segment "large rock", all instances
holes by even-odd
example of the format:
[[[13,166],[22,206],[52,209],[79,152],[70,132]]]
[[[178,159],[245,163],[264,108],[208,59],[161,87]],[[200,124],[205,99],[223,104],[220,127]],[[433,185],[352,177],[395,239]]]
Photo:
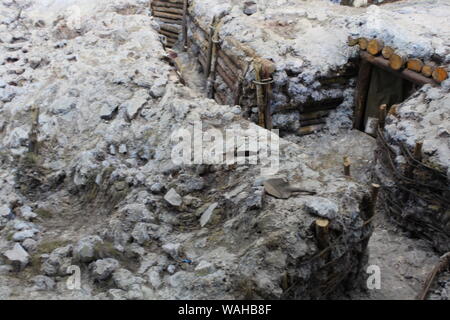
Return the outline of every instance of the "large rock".
[[[164,197],[165,200],[171,205],[176,207],[181,206],[182,202],[182,197],[177,193],[175,189],[174,190],[173,188],[169,190]]]
[[[211,204],[205,211],[202,215],[200,219],[200,223],[201,227],[202,227],[206,226],[211,219],[213,215],[215,209],[216,209],[218,205],[217,201],[216,203]]]
[[[95,258],[96,250],[96,246],[104,241],[98,236],[89,236],[80,240],[74,248],[73,250],[73,254],[75,259],[81,262],[87,263],[92,262]]]
[[[111,258],[107,258],[105,259],[101,259],[91,263],[89,267],[94,278],[94,279],[99,280],[105,280],[110,277],[113,272],[118,268],[120,264],[117,260]]]
[[[26,267],[28,265],[29,261],[29,255],[23,248],[20,244],[16,243],[12,249],[5,252],[4,255],[6,258],[8,263],[12,265],[15,269],[19,271]]]

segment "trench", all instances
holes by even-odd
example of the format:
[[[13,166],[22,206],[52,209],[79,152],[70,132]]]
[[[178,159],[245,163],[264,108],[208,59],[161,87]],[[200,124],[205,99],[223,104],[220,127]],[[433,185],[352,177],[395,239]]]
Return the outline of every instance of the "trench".
[[[322,88],[343,90],[348,87],[354,88],[356,97],[350,111],[339,109],[345,99],[343,95],[316,100],[309,100],[299,104],[292,100],[280,105],[273,91],[284,89],[277,88],[274,79],[275,67],[272,62],[257,56],[253,50],[231,39],[222,40],[228,42],[223,48],[216,31],[218,27],[217,20],[208,26],[190,16],[187,3],[180,0],[175,2],[157,1],[152,5],[153,15],[160,21],[160,32],[164,37],[164,44],[173,65],[183,83],[203,96],[214,99],[217,103],[227,105],[239,105],[242,109],[242,116],[268,129],[280,128],[280,136],[311,150],[315,160],[314,169],[342,174],[347,162],[351,163],[351,178],[370,188],[376,178],[373,172],[377,162],[376,154],[380,147],[377,126],[384,126],[384,117],[397,105],[408,99],[424,84],[431,83],[429,79],[419,78],[407,72],[396,73],[386,69],[383,63],[363,54],[357,60],[351,60],[333,75],[318,79]],[[421,288],[423,279],[432,266],[438,255],[432,245],[424,242],[415,233],[401,227],[389,214],[391,207],[378,204],[373,234],[368,245],[370,253],[369,264],[381,266],[386,272],[386,285],[381,290],[364,292],[358,290],[334,297],[338,299],[414,299]],[[273,118],[279,115],[288,115],[294,111],[298,113],[298,126],[274,124]],[[330,134],[330,123],[343,116],[352,122],[351,128],[336,129]],[[250,57],[251,63],[243,63],[242,57]],[[417,256],[428,258],[417,264]]]

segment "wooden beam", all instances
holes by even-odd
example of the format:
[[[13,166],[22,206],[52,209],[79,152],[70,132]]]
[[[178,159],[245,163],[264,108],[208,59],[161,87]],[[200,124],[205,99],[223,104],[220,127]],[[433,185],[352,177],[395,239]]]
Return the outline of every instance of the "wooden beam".
[[[356,129],[361,130],[363,125],[364,112],[368,93],[369,89],[371,75],[373,66],[367,59],[361,59],[359,72],[357,81],[355,103],[355,108],[354,115],[353,128]],[[365,52],[364,53],[368,56],[373,57]]]
[[[400,71],[396,71],[392,69],[389,65],[389,61],[381,57],[375,57],[371,55],[366,52],[360,52],[360,55],[363,60],[394,74],[404,79],[419,85],[423,85],[428,84],[435,85],[436,82],[420,74],[410,70],[406,69]]]

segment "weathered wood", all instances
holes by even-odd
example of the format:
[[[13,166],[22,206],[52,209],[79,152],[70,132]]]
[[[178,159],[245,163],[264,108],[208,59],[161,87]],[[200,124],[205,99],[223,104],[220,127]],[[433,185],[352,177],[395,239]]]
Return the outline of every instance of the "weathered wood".
[[[389,59],[392,55],[393,53],[394,55],[395,51],[392,47],[388,46],[384,46],[382,50],[382,55],[384,58]]]
[[[180,25],[180,26],[182,25],[182,21],[180,20],[175,20],[161,17],[157,17],[156,15],[156,18],[166,23]]]
[[[179,14],[183,14],[183,9],[171,7],[153,6],[153,10],[159,12],[172,13]]]
[[[372,190],[371,197],[368,214],[369,214],[368,219],[372,218],[375,214],[376,207],[379,191],[381,187],[379,184],[372,184]]]
[[[436,82],[440,83],[447,79],[448,77],[448,73],[445,67],[436,67],[433,72],[432,75],[433,78]]]
[[[349,35],[348,40],[347,42],[349,46],[354,46],[358,45],[359,41],[359,38],[353,38],[350,36]]]
[[[263,90],[262,85],[257,83],[256,86],[258,113],[258,122],[259,126],[264,127],[265,127],[265,108],[264,103]],[[254,62],[254,64],[255,78],[256,82],[261,82],[261,64],[257,62]]]
[[[344,168],[344,175],[348,177],[352,176],[351,175],[350,168],[351,168],[351,164],[350,160],[348,156],[344,156],[344,164],[343,162]]]
[[[385,126],[385,121],[387,113],[387,106],[386,104],[382,104],[379,108],[379,126],[382,130]]]
[[[358,44],[361,50],[366,50],[368,46],[368,40],[366,38],[362,37],[358,39]]]
[[[177,8],[183,9],[183,5],[178,3],[167,2],[161,1],[153,1],[152,4],[152,8],[153,6],[160,7]]]
[[[315,119],[305,120],[300,120],[300,126],[302,127],[312,125],[318,124],[322,124],[326,123],[326,118],[319,118]]]
[[[422,152],[423,142],[421,141],[417,141],[415,147],[414,152],[414,156],[415,160],[420,161],[422,161]]]
[[[229,77],[227,73],[222,67],[219,63],[217,66],[217,71],[220,76],[223,80],[230,90],[234,90],[235,86],[235,82]]]
[[[353,128],[356,129],[361,130],[363,125],[364,112],[370,83],[370,79],[372,70],[372,64],[368,61],[366,59],[362,59],[360,63],[360,68],[358,76],[356,88],[355,107],[354,115]],[[372,58],[374,56],[368,55],[370,54],[364,53]]]
[[[297,131],[300,136],[307,135],[314,133],[323,129],[325,125],[323,124],[318,124],[316,125],[312,125],[304,127],[302,127]]]
[[[397,71],[403,69],[407,61],[406,57],[400,54],[394,53],[393,53],[389,59],[389,64],[390,68]]]
[[[187,19],[188,11],[187,13],[188,7],[188,0],[184,0],[183,3],[183,20],[182,25],[183,43],[183,51],[186,51],[188,46],[188,32]]]
[[[367,52],[375,56],[376,55],[380,54],[384,46],[384,42],[380,39],[373,39],[369,41],[367,48]]]
[[[444,271],[450,267],[450,252],[447,252],[447,253],[440,257],[439,261],[435,266],[427,277],[427,278],[421,290],[416,299],[419,300],[425,300],[431,287],[431,286],[435,279],[437,275]]]
[[[265,84],[264,88],[265,98],[265,128],[269,130],[273,129],[272,120],[272,114],[270,108],[270,104],[272,97],[272,86],[270,82],[269,82]],[[262,69],[262,75],[264,79],[262,80],[268,81],[272,80],[272,73],[269,68],[271,67],[263,64]]]
[[[408,59],[406,67],[410,70],[420,73],[421,72],[424,65],[423,63],[420,59],[414,58]]]
[[[236,78],[242,71],[239,68],[239,67],[235,65],[233,61],[222,51],[224,50],[219,50],[218,53],[219,60],[221,60],[222,64],[233,73],[233,74]]]
[[[181,28],[178,25],[162,24],[160,25],[160,29],[169,32],[171,32],[175,34],[179,34],[181,32]]]
[[[433,62],[428,62],[422,67],[421,74],[428,78],[432,77],[433,71],[435,70],[436,66],[437,65]]]
[[[181,23],[182,17],[183,19],[182,15],[170,13],[168,13],[156,10],[153,10],[153,16],[157,17],[170,19],[178,21]]]
[[[210,29],[208,41],[207,61],[207,68],[205,72],[206,79],[207,77],[208,79],[211,70],[211,66],[213,49],[213,44],[214,46],[213,40],[215,29],[215,18],[214,16]]]
[[[301,121],[305,121],[310,120],[323,118],[328,116],[330,111],[326,110],[321,110],[323,111],[317,111],[306,113],[300,113],[300,119]]]
[[[177,40],[178,38],[178,34],[177,34],[163,30],[162,29],[158,32],[169,38]]]
[[[380,57],[375,57],[365,52],[361,52],[360,54],[363,59],[369,62],[374,65],[399,76],[406,80],[410,81],[416,84],[421,85],[429,84],[433,85],[437,84],[433,80],[426,77],[420,74],[407,69],[402,70],[400,71],[396,71],[391,68],[389,61]]]
[[[329,247],[330,243],[329,232],[329,227],[330,223],[329,220],[325,219],[317,219],[315,222],[315,231],[317,242],[318,247],[321,251]]]

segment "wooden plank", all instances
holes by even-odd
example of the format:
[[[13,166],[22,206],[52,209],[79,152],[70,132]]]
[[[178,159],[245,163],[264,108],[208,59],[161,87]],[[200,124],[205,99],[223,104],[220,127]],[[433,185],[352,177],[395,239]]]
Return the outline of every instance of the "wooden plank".
[[[370,83],[370,79],[373,67],[371,63],[365,59],[361,59],[359,72],[357,81],[355,102],[355,106],[353,128],[360,130],[362,129],[364,114],[365,106]],[[374,57],[367,53],[365,53],[371,57]]]

